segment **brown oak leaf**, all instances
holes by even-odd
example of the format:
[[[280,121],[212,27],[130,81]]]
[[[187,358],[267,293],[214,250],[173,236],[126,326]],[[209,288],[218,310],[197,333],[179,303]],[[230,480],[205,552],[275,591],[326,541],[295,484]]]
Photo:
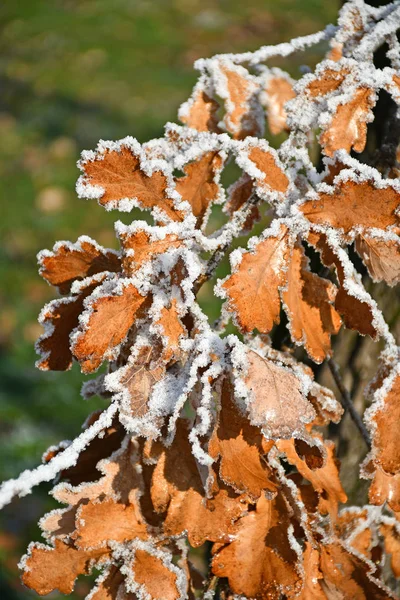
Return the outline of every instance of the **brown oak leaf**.
[[[182,597],[177,584],[177,575],[157,556],[152,555],[151,553],[141,549],[136,549],[134,561],[131,566],[135,582],[143,587],[152,600],[178,600]]]
[[[220,153],[210,151],[203,154],[200,158],[184,167],[184,176],[176,179],[176,191],[181,194],[182,198],[190,203],[194,215],[197,219],[197,227],[201,226],[210,205],[217,200],[220,194],[220,187],[217,180],[223,166],[224,162]]]
[[[114,286],[110,287],[107,281],[105,292],[91,301],[90,305],[83,314],[86,318],[84,324],[79,327],[72,344],[72,351],[75,358],[80,362],[82,372],[87,373],[95,371],[110,354],[114,348],[122,342],[135,321],[139,310],[146,301],[146,297],[141,295],[133,284],[121,281],[118,287],[118,282],[114,282]]]
[[[227,577],[230,587],[234,593],[258,600],[265,600],[269,598],[280,598],[283,591],[288,598],[296,597],[301,588],[301,577],[297,569],[298,556],[290,545],[288,537],[288,529],[290,522],[287,506],[280,494],[273,500],[268,500],[262,495],[257,503],[256,510],[251,512],[240,519],[238,524],[239,528],[234,540],[229,544],[217,550],[212,561],[212,572],[219,577]]]
[[[153,239],[150,233],[142,229],[139,229],[132,233],[129,230],[125,231],[120,228],[118,234],[124,254],[122,260],[124,272],[129,278],[146,263],[156,256],[162,254],[171,248],[177,248],[183,243],[176,234],[168,234],[164,237],[160,239]]]
[[[226,541],[235,529],[234,523],[245,511],[245,506],[240,501],[240,497],[228,494],[227,490],[221,488],[211,499],[206,497],[197,462],[193,455],[188,438],[189,432],[187,426],[183,420],[179,420],[174,440],[170,448],[163,448],[154,471],[152,480],[151,495],[155,510],[160,513],[166,512],[164,524],[164,530],[167,535],[177,535],[187,530],[188,540],[193,547],[197,547],[203,544],[206,540],[215,541]]]
[[[345,149],[348,153],[352,149],[359,153],[363,151],[365,147],[367,134],[367,124],[371,119],[372,114],[371,110],[375,103],[372,90],[366,87],[360,87],[355,92],[351,100],[339,105],[330,123],[320,137],[320,142],[324,149],[325,154],[329,156],[333,156],[334,152],[340,149]]]
[[[279,322],[280,304],[279,289],[286,281],[285,270],[289,256],[288,233],[286,226],[281,225],[277,235],[271,235],[258,243],[253,251],[244,253],[241,262],[233,274],[223,283],[222,287],[228,297],[228,309],[236,314],[236,319],[240,328],[244,332],[250,332],[257,328],[260,333],[268,333],[272,328],[274,324]]]
[[[345,68],[339,70],[335,70],[330,68],[325,68],[322,72],[315,77],[306,87],[305,90],[311,97],[316,98],[326,95],[338,89],[344,81],[349,73],[349,70]]]
[[[181,352],[179,344],[182,337],[187,337],[187,332],[179,316],[177,308],[177,302],[175,298],[172,298],[169,308],[165,307],[161,310],[161,314],[159,320],[154,324],[161,330],[161,334],[164,347],[163,358],[166,362],[170,361],[173,357],[178,358]]]
[[[262,135],[262,129],[261,125],[263,121],[258,102],[258,96],[260,92],[259,86],[252,80],[247,70],[240,65],[228,64],[224,63],[220,65],[220,71],[226,79],[226,90],[228,97],[225,103],[226,113],[224,117],[224,122],[227,129],[237,139],[242,139],[248,136],[258,136]]]
[[[40,267],[39,274],[52,285],[58,287],[60,293],[65,294],[69,292],[73,282],[101,272],[119,272],[121,269],[121,263],[118,254],[113,250],[103,248],[86,236],[81,236],[74,245],[67,242],[58,242],[55,246],[52,252],[46,251],[42,251],[38,257]]]
[[[255,146],[251,148],[248,153],[248,157],[263,174],[264,176],[256,180],[257,187],[268,192],[272,190],[277,192],[284,193],[287,191],[289,184],[288,178],[284,171],[277,162],[277,159],[273,152],[269,149]]]
[[[204,131],[219,132],[217,115],[216,114],[219,108],[218,102],[208,95],[205,91],[200,89],[200,90],[195,91],[191,102],[185,107],[186,111],[180,110],[179,117],[181,121],[191,128],[193,128],[199,131]]]
[[[392,235],[390,239],[366,232],[364,232],[356,237],[355,244],[356,250],[366,266],[373,281],[384,281],[392,286],[396,285],[400,280],[400,238],[396,235]]]
[[[220,457],[219,470],[219,476],[227,484],[231,486],[239,493],[245,493],[253,500],[257,500],[263,491],[275,492],[277,487],[273,480],[271,470],[263,456],[264,452],[263,436],[258,428],[251,425],[247,417],[241,413],[233,398],[233,386],[227,377],[223,382],[221,394],[221,406],[218,418],[218,423],[209,442],[208,452],[215,461]]]
[[[330,282],[310,272],[308,268],[308,262],[301,244],[296,244],[293,248],[287,274],[287,284],[282,293],[282,299],[289,321],[292,340],[299,344],[303,344],[308,354],[315,362],[319,363],[332,354],[330,339],[331,334],[337,334],[341,325],[341,320],[333,305],[336,293],[336,286]]]
[[[398,224],[399,218],[395,212],[400,202],[400,193],[390,186],[381,189],[376,186],[372,180],[357,182],[349,180],[336,183],[332,193],[319,193],[317,199],[307,200],[299,208],[311,223],[342,229],[346,235],[355,227],[376,228],[384,229],[390,226]]]
[[[54,300],[47,304],[43,309],[39,318],[39,322],[44,325],[46,330],[44,334],[37,340],[36,347],[37,352],[41,355],[41,359],[37,363],[38,368],[45,370],[63,371],[71,368],[73,360],[73,355],[71,350],[70,337],[71,333],[79,325],[79,317],[82,312],[84,304],[84,300],[100,285],[101,279],[84,286],[80,293],[66,298]]]
[[[263,98],[264,103],[267,109],[267,115],[268,125],[271,133],[275,135],[288,130],[286,119],[285,103],[294,98],[296,94],[294,91],[292,82],[289,77],[276,75],[271,77],[268,77],[264,91]]]
[[[94,159],[81,161],[80,166],[83,172],[82,181],[83,189],[87,186],[95,186],[103,190],[98,202],[107,209],[118,208],[125,199],[136,200],[139,206],[145,209],[152,209],[156,207],[161,210],[173,221],[179,221],[183,219],[183,214],[176,209],[173,201],[167,194],[168,181],[166,175],[160,170],[154,171],[150,177],[141,168],[140,160],[131,148],[122,144],[119,150],[106,150],[97,154]],[[84,190],[81,195],[85,196]]]
[[[315,419],[315,412],[311,405],[301,392],[301,382],[292,371],[260,356],[250,348],[247,352],[248,367],[244,378],[244,382],[250,394],[250,400],[248,408],[251,423],[262,428],[263,433],[267,439],[289,439],[305,430],[305,424]]]
[[[107,552],[103,549],[79,550],[57,539],[54,547],[46,547],[41,544],[33,545],[30,547],[28,556],[24,562],[24,572],[22,578],[23,583],[28,587],[35,590],[39,595],[45,595],[57,589],[63,594],[70,594],[73,590],[75,581],[78,575],[90,573],[94,564]]]

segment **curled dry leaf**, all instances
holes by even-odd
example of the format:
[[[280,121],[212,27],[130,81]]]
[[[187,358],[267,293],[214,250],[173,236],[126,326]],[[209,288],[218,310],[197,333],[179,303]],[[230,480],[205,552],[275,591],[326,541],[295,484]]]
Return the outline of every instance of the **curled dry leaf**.
[[[384,236],[374,235],[364,232],[356,237],[355,244],[356,250],[366,266],[371,277],[375,281],[384,281],[392,286],[397,284],[400,280],[400,238],[396,235],[392,234],[391,238],[385,238]]]
[[[374,106],[375,102],[372,90],[366,87],[360,87],[355,92],[351,100],[339,105],[336,110],[329,125],[323,132],[320,137],[320,143],[324,147],[324,151],[327,156],[333,156],[336,150],[345,149],[348,153],[352,149],[359,153],[363,151],[365,147],[367,135],[367,123],[373,119],[371,110]]]
[[[126,200],[131,201],[127,206],[132,207],[132,201],[136,202],[141,208],[152,209],[156,207],[164,212],[167,217],[173,221],[181,221],[184,215],[175,208],[173,200],[167,194],[168,181],[165,174],[160,170],[156,170],[149,176],[142,170],[139,157],[127,146],[122,144],[118,150],[111,150],[107,149],[99,153],[91,160],[84,160],[80,162],[83,173],[82,185],[84,190],[93,187],[102,190],[98,202],[108,210],[116,208],[125,208]],[[85,190],[81,194],[85,195]]]
[[[349,70],[345,68],[339,70],[335,70],[330,68],[326,68],[306,86],[305,91],[313,98],[318,98],[326,96],[326,95],[335,91],[341,86],[349,72]]]
[[[220,458],[219,469],[219,475],[224,483],[231,486],[236,492],[247,494],[252,500],[257,500],[264,490],[272,493],[276,491],[277,487],[273,480],[272,472],[263,455],[265,451],[265,442],[259,429],[251,424],[246,416],[241,414],[233,396],[234,391],[230,379],[224,379],[221,395],[221,406],[218,423],[209,442],[208,451],[213,460]]]
[[[221,549],[217,549],[212,562],[212,572],[219,577],[227,577],[233,593],[256,599],[278,598],[283,591],[288,598],[296,597],[301,588],[301,577],[297,569],[298,556],[288,542],[288,528],[290,524],[290,519],[287,507],[282,497],[278,495],[274,500],[268,500],[262,495],[257,503],[256,510],[241,518],[238,524],[239,528],[234,540]]]
[[[173,298],[168,308],[164,307],[161,311],[160,319],[156,323],[156,325],[161,331],[164,348],[163,358],[166,362],[170,361],[173,357],[178,358],[180,353],[180,339],[187,336],[187,332],[179,317],[176,298]]]
[[[267,192],[271,191],[275,192],[284,193],[287,191],[289,184],[289,180],[284,171],[278,163],[276,155],[270,149],[254,146],[248,153],[248,157],[263,174],[256,182],[258,188]]]
[[[236,211],[240,210],[247,201],[249,201],[253,193],[253,188],[254,188],[252,180],[245,172],[235,183],[228,188],[229,198],[225,206],[225,210],[229,215],[233,215]],[[244,233],[250,231],[255,223],[260,220],[261,215],[257,205],[253,205],[247,218],[243,226],[242,231]]]
[[[80,293],[69,297],[52,301],[44,307],[40,316],[39,320],[45,327],[45,332],[38,340],[36,344],[36,349],[42,358],[37,362],[37,366],[43,370],[65,371],[71,368],[73,359],[73,355],[71,350],[70,337],[71,333],[79,325],[79,317],[83,310],[84,304],[84,300],[91,295],[94,290],[102,283],[98,280],[88,284],[82,288]]]
[[[240,66],[224,62],[219,67],[220,71],[226,79],[226,97],[225,105],[226,113],[224,117],[224,122],[227,129],[237,139],[242,139],[248,136],[258,136],[262,135],[262,130],[263,118],[260,106],[258,100],[258,96],[260,92],[259,85],[252,79],[247,70]]]
[[[268,77],[264,91],[263,98],[267,111],[267,118],[270,131],[274,136],[289,129],[286,120],[287,115],[284,107],[287,102],[295,97],[295,93],[293,87],[293,83],[289,77],[280,76],[279,75]]]
[[[224,161],[220,153],[211,151],[205,153],[197,160],[187,165],[184,169],[185,175],[176,179],[176,190],[182,197],[182,199],[188,201],[191,206],[193,214],[197,219],[197,226],[201,226],[210,205],[214,202],[218,200],[221,193],[221,189],[218,183],[218,178],[223,166]]]
[[[65,294],[70,291],[72,283],[77,280],[83,279],[101,272],[119,272],[121,268],[120,258],[115,251],[102,248],[95,242],[86,236],[81,236],[75,244],[71,244],[67,242],[57,243],[52,252],[42,251],[39,255],[40,275],[52,285],[58,287],[60,293]]]
[[[154,471],[152,480],[151,495],[155,510],[160,513],[166,512],[164,523],[164,530],[167,535],[178,535],[186,530],[190,544],[195,547],[202,545],[207,540],[216,542],[227,540],[235,530],[234,522],[245,512],[245,506],[240,502],[240,498],[220,488],[211,499],[206,498],[204,487],[199,470],[199,466],[191,451],[188,439],[188,426],[180,419],[174,441],[169,449],[163,448]]]
[[[129,278],[133,275],[146,263],[155,257],[160,255],[172,248],[177,248],[183,243],[176,234],[168,234],[164,237],[160,239],[153,239],[150,233],[141,229],[130,232],[128,228],[126,231],[120,229],[118,233],[124,254],[122,260],[124,272]]]
[[[305,431],[305,425],[315,419],[315,412],[311,405],[301,392],[301,383],[294,373],[287,368],[278,365],[269,360],[265,359],[252,350],[248,350],[246,355],[248,366],[244,379],[250,397],[248,406],[250,421],[253,425],[259,426],[267,439],[289,439],[293,437],[298,437],[300,433]]]
[[[133,573],[134,581],[141,586],[143,586],[146,592],[152,600],[178,600],[182,597],[177,584],[177,575],[161,560],[159,556],[155,556],[144,550],[138,548],[135,552],[134,560],[131,566]]]
[[[180,111],[180,120],[189,127],[201,131],[219,132],[218,119],[216,114],[219,108],[218,102],[211,97],[202,89],[199,89],[194,92],[192,99],[186,104],[185,109]]]
[[[287,274],[287,282],[286,287],[282,292],[282,299],[289,321],[292,340],[299,344],[303,344],[310,357],[317,363],[322,362],[326,357],[331,355],[330,335],[338,333],[341,325],[341,320],[333,305],[336,294],[336,286],[330,282],[310,272],[303,248],[300,244],[296,244],[293,248]]]

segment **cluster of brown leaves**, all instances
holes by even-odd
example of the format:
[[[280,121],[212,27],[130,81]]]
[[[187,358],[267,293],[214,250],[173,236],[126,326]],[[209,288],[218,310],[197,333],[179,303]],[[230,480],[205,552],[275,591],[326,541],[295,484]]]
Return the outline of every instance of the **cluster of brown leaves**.
[[[141,145],[131,138],[104,144],[82,156],[78,193],[111,210],[148,209],[155,223],[116,224],[120,250],[105,249],[84,235],[75,243],[61,242],[39,255],[41,275],[63,295],[46,306],[39,317],[46,330],[37,343],[41,370],[68,370],[76,360],[84,373],[94,373],[106,362],[106,371],[84,386],[84,394],[107,397],[117,409],[112,425],[103,428],[62,472],[52,495],[66,507],[49,512],[40,523],[48,544],[32,544],[22,562],[24,583],[43,596],[55,590],[71,594],[77,576],[101,570],[88,600],[173,600],[213,596],[216,587],[220,598],[383,599],[395,597],[387,585],[400,576],[400,455],[395,424],[400,418],[400,372],[397,347],[380,310],[356,270],[349,249],[353,244],[372,280],[394,285],[400,280],[400,188],[393,170],[387,173],[367,166],[348,153],[364,151],[375,104],[381,89],[400,102],[399,79],[394,68],[378,69],[372,64],[372,50],[389,38],[381,19],[396,20],[397,3],[387,13],[374,11],[361,2],[350,2],[343,8],[328,57],[298,82],[276,68],[264,67],[263,49],[251,55],[219,56],[200,62],[201,75],[190,99],[179,110],[184,127],[169,125],[164,138]],[[332,338],[343,326],[384,342],[381,365],[369,390],[371,404],[366,419],[373,446],[362,467],[362,477],[373,479],[369,491],[370,506],[340,508],[346,501],[333,441],[327,439],[328,424],[340,422],[343,410],[330,390],[318,384],[309,365],[323,362],[333,355]],[[262,234],[231,254],[231,273],[214,288],[225,301],[219,329],[231,318],[246,342],[212,329],[195,297],[235,238],[250,230],[259,218],[265,226]],[[274,349],[268,336],[283,316],[286,312],[291,348]],[[206,225],[215,203],[223,204],[227,224],[210,234]],[[220,174],[231,160],[241,169],[241,176],[225,191]],[[308,156],[309,143],[317,130],[324,168],[317,170]],[[289,134],[277,152],[262,137],[266,120],[271,134]],[[69,449],[62,444],[45,455],[48,464]],[[209,564],[199,562],[199,547],[208,548]],[[98,411],[85,424],[88,433],[102,415]],[[392,40],[390,58],[398,49]]]

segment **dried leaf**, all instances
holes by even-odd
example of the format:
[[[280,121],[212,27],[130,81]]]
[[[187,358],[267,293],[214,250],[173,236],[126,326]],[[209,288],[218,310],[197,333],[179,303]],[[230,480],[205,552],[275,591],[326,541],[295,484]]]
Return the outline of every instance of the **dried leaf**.
[[[161,331],[163,341],[164,349],[163,357],[166,362],[170,361],[173,357],[179,357],[180,351],[180,346],[179,346],[181,338],[187,337],[187,331],[180,319],[177,308],[177,303],[176,299],[172,299],[169,308],[164,307],[161,311],[160,319],[156,323],[156,325]]]
[[[287,368],[282,367],[262,357],[251,349],[247,353],[248,368],[244,380],[246,386],[250,394],[251,399],[248,407],[251,423],[262,428],[264,435],[269,439],[289,439],[305,430],[305,424],[315,419],[315,413],[311,405],[301,393],[301,384],[298,378]]]
[[[283,592],[289,598],[295,597],[301,588],[301,578],[297,571],[296,565],[298,560],[297,555],[290,545],[287,532],[290,521],[286,505],[279,494],[274,500],[268,500],[262,495],[258,501],[256,509],[239,520],[239,529],[233,541],[215,553],[212,563],[212,572],[219,577],[227,577],[231,589],[236,594],[256,599],[279,598]]]
[[[257,147],[253,147],[248,154],[249,159],[254,163],[259,170],[263,173],[264,177],[257,179],[257,186],[266,192],[273,191],[283,193],[287,191],[289,185],[289,181],[287,176],[281,167],[277,164],[277,159],[271,150],[269,149]]]
[[[349,70],[344,68],[337,70],[327,68],[306,86],[306,91],[311,97],[316,98],[321,96],[325,96],[330,93],[337,90],[342,84],[349,73]]]
[[[168,234],[161,239],[152,239],[150,233],[140,229],[132,233],[128,231],[124,231],[120,229],[118,233],[124,253],[122,261],[124,272],[129,278],[133,275],[147,262],[159,255],[164,253],[171,248],[177,248],[183,243],[176,234]]]
[[[199,472],[197,463],[192,453],[188,438],[188,428],[180,419],[174,441],[170,448],[163,448],[153,474],[151,496],[156,511],[160,513],[167,512],[164,524],[165,535],[177,535],[186,530],[190,544],[195,547],[202,545],[206,540],[215,541],[226,541],[234,531],[234,521],[242,515],[245,510],[238,497],[230,497],[226,490],[220,489],[213,498],[206,499],[204,488]]]
[[[286,112],[284,107],[285,103],[294,98],[296,95],[289,77],[277,76],[268,77],[264,93],[264,100],[267,110],[267,116],[269,128],[272,134],[276,135],[289,129],[286,122]]]
[[[263,437],[258,428],[251,425],[246,416],[241,414],[233,398],[233,388],[230,380],[224,379],[221,395],[221,406],[218,423],[209,442],[208,451],[211,457],[216,461],[220,456],[219,475],[224,482],[234,488],[236,492],[248,494],[253,500],[257,500],[263,491],[275,492],[276,486],[272,479],[272,472],[263,456]]]
[[[65,294],[69,292],[73,282],[101,272],[119,272],[121,269],[120,259],[115,251],[102,248],[96,242],[85,236],[81,236],[75,244],[67,242],[58,242],[55,246],[52,252],[42,251],[38,256],[40,268],[40,275],[52,285],[58,287],[60,293]]]
[[[337,182],[332,193],[319,193],[318,199],[305,201],[299,208],[311,223],[342,229],[346,235],[355,227],[376,228],[384,229],[398,223],[399,219],[395,212],[400,202],[400,193],[393,187],[379,188],[371,181],[356,182],[351,180]]]
[[[220,64],[220,70],[226,79],[227,100],[225,104],[226,113],[224,118],[224,122],[228,131],[231,132],[236,139],[242,139],[248,136],[258,136],[262,135],[262,117],[259,107],[258,100],[259,88],[251,78],[247,70],[240,66],[232,64]]]
[[[95,371],[112,352],[125,338],[129,330],[136,320],[138,311],[146,301],[146,297],[141,295],[133,284],[129,283],[118,287],[117,283],[111,289],[107,286],[104,295],[95,296],[85,311],[85,324],[79,328],[78,332],[74,339],[72,346],[73,355],[81,364],[82,372],[87,373]]]
[[[286,279],[285,270],[289,254],[287,231],[287,227],[281,224],[278,235],[271,235],[256,245],[254,252],[245,252],[238,267],[230,277],[223,283],[222,287],[228,297],[228,309],[235,314],[240,329],[245,332],[250,332],[257,328],[260,333],[268,333],[272,328],[274,324],[279,322],[280,304],[279,287],[284,285]]]
[[[388,239],[364,232],[356,237],[355,243],[355,247],[359,255],[368,269],[368,271],[373,281],[384,281],[392,286],[396,284],[400,281],[400,238],[393,235],[393,238]]]
[[[190,203],[194,216],[197,217],[197,227],[201,226],[210,205],[218,199],[221,192],[218,182],[218,178],[223,166],[224,161],[220,153],[216,152],[206,152],[200,158],[184,167],[185,176],[176,179],[176,191],[181,194],[182,198]]]
[[[220,105],[203,90],[199,90],[194,94],[192,103],[190,104],[185,112],[180,112],[180,120],[188,126],[199,131],[204,131],[219,132],[217,115],[216,114]]]
[[[340,149],[345,149],[348,153],[352,149],[357,152],[362,152],[365,148],[367,133],[367,124],[371,119],[372,114],[371,110],[375,103],[372,90],[370,88],[360,87],[355,92],[351,100],[338,106],[336,111],[329,125],[320,136],[320,142],[324,149],[325,154],[329,156],[333,156],[334,152]]]
[[[225,206],[225,210],[229,215],[233,215],[238,210],[251,198],[253,191],[253,183],[251,178],[245,173],[234,183],[228,188],[229,198]],[[242,232],[245,233],[251,230],[256,222],[260,220],[261,217],[259,209],[257,205],[253,205],[247,218],[242,228]]]
[[[332,354],[330,339],[331,334],[337,334],[341,325],[341,319],[332,304],[336,294],[336,287],[330,282],[310,272],[308,268],[308,261],[305,255],[303,248],[300,244],[296,244],[293,249],[287,275],[287,286],[282,292],[282,299],[289,321],[292,340],[304,346],[308,354],[315,362],[319,363]]]
[[[137,538],[144,540],[148,537],[146,524],[145,526],[134,504],[133,506],[118,503],[111,499],[95,502],[89,502],[81,506],[77,513],[77,520],[76,533],[74,537],[76,548],[89,550],[97,547],[105,547],[109,541],[123,542]]]
[[[56,539],[54,548],[41,545],[43,544],[32,545],[28,556],[24,563],[25,570],[22,577],[23,583],[28,587],[35,590],[39,595],[45,595],[57,589],[64,594],[70,594],[73,590],[75,581],[78,575],[83,574],[87,574],[91,571],[93,563],[99,560],[105,552],[105,549],[89,550],[78,550]]]
[[[391,554],[391,560],[390,562],[393,573],[396,578],[400,578],[400,535],[399,528],[392,524],[382,524],[380,528],[380,532],[384,539],[384,545],[386,553]]]
[[[84,300],[101,284],[99,280],[84,287],[80,293],[69,297],[52,301],[43,308],[38,321],[45,326],[45,333],[37,340],[36,349],[42,358],[37,363],[38,368],[42,370],[47,370],[62,371],[70,369],[72,365],[73,355],[70,346],[70,337],[71,333],[78,325],[79,321],[79,317],[83,310]]]
[[[93,160],[81,161],[81,167],[84,172],[82,186],[94,186],[103,190],[98,202],[108,210],[116,208],[125,208],[126,200],[135,201],[141,208],[152,209],[156,207],[161,210],[173,221],[180,221],[183,217],[182,213],[175,209],[174,202],[167,194],[168,181],[166,176],[161,170],[155,171],[149,177],[141,168],[140,160],[131,148],[122,144],[119,150],[106,150],[97,154]]]
[[[167,567],[159,557],[155,556],[144,550],[138,549],[135,552],[135,557],[133,565],[134,575],[134,579],[136,583],[144,587],[151,600],[179,600],[181,595],[177,585],[177,575],[171,569]]]

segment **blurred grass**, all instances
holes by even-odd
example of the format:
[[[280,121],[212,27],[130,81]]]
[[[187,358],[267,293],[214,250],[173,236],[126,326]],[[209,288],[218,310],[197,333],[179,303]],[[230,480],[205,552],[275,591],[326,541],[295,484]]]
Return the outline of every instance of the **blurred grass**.
[[[37,274],[35,253],[61,239],[75,240],[80,234],[88,234],[107,246],[115,246],[112,222],[121,215],[107,213],[94,203],[77,200],[74,189],[78,172],[75,164],[82,149],[94,147],[99,139],[117,139],[129,134],[143,141],[162,134],[164,122],[176,119],[177,107],[187,98],[197,77],[191,65],[196,58],[222,52],[241,52],[317,31],[336,18],[337,3],[320,0],[255,0],[245,3],[233,0],[99,0],[5,0],[0,7],[0,194],[1,198],[0,301],[0,419],[1,445],[0,480],[15,476],[23,469],[37,464],[43,451],[51,444],[76,435],[87,414],[100,405],[96,398],[86,403],[78,396],[83,377],[75,366],[70,373],[42,373],[34,369],[35,354],[33,344],[41,330],[36,317],[44,303],[55,295]],[[40,537],[34,522],[52,503],[37,493],[12,505],[3,515],[5,538],[0,536],[0,554],[4,571],[0,583],[1,598],[26,598],[32,595],[18,585],[15,573],[16,558],[30,536]],[[312,64],[321,58],[318,49],[298,57],[288,63],[276,61],[299,77],[301,63]],[[218,307],[212,302],[210,284],[203,294],[203,302],[213,318]],[[87,593],[86,584],[79,584],[78,597]],[[122,220],[129,222],[136,215],[122,215]]]

